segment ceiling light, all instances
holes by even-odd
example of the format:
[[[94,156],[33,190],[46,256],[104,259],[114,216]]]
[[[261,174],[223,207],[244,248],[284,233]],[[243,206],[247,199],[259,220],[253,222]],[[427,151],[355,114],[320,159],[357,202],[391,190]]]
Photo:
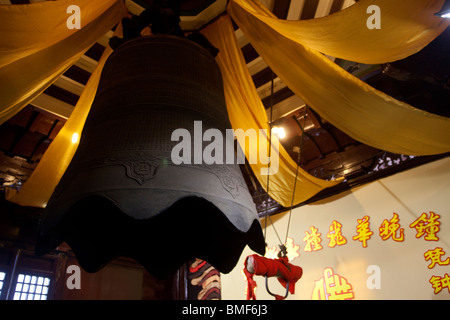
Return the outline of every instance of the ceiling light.
[[[282,139],[286,137],[285,131],[283,127],[274,127],[273,129],[272,127],[272,132],[277,135],[279,139]]]
[[[442,8],[439,12],[435,13],[435,17],[436,16],[443,18],[450,18],[450,0],[446,0]]]

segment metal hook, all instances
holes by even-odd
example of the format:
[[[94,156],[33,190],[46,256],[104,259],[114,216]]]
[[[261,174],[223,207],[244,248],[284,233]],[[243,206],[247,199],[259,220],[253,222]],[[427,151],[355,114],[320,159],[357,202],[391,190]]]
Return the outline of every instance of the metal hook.
[[[265,283],[267,292],[272,296],[275,297],[279,296],[275,294],[270,291],[268,285],[268,278],[266,275],[265,279]],[[285,300],[289,294],[289,282],[287,282],[286,287],[286,292],[284,298]]]

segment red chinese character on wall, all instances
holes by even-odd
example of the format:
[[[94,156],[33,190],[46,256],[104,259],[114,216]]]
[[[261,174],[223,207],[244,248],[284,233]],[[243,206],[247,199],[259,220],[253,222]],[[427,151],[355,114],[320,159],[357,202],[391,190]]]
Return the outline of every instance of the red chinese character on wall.
[[[298,257],[300,256],[299,249],[300,251],[300,246],[294,243],[294,239],[287,236],[287,240],[285,244],[288,259],[290,262],[294,260]],[[266,246],[266,251],[264,257],[272,259],[276,259],[278,258],[278,254],[280,250],[276,247],[274,246],[270,248]]]
[[[412,223],[410,225],[411,228],[415,228],[417,233],[416,234],[416,238],[419,238],[423,236],[425,240],[430,241],[438,241],[439,239],[436,234],[440,230],[439,225],[440,227],[440,222],[438,221],[441,216],[430,211],[430,216],[428,217],[426,213],[422,213],[420,217]]]
[[[329,267],[323,271],[323,277],[316,281],[313,289],[312,296],[312,300],[351,300],[355,297],[352,286],[347,280],[347,279],[337,274],[334,274],[333,268]]]
[[[437,264],[440,265],[449,265],[450,263],[450,257],[443,261],[441,257],[445,254],[445,250],[444,252],[442,247],[438,247],[433,250],[428,250],[428,251],[424,253],[424,256],[426,261],[430,260],[431,262],[428,268],[431,269]]]
[[[300,251],[300,246],[294,243],[294,239],[289,237],[288,236],[285,246],[286,246],[287,254],[288,259],[290,262],[296,259],[296,258],[300,256],[299,249]]]
[[[361,219],[357,219],[358,224],[356,228],[357,235],[352,238],[353,240],[357,240],[361,242],[362,242],[363,247],[366,248],[367,246],[367,241],[372,237],[373,233],[370,229],[369,225],[370,225],[368,216],[365,216]]]
[[[304,249],[305,252],[317,251],[322,249],[322,245],[320,244],[322,240],[320,236],[321,236],[321,233],[317,231],[319,230],[311,225],[310,229],[311,233],[308,233],[308,231],[305,231],[306,236],[303,239],[304,242],[306,242]]]
[[[330,239],[328,246],[332,248],[336,246],[336,245],[340,246],[346,244],[347,242],[346,238],[342,235],[342,224],[335,220],[334,220],[331,225],[327,234],[327,238]]]
[[[447,273],[443,276],[445,277],[433,276],[429,279],[429,281],[434,289],[434,293],[437,294],[443,290],[445,288],[447,288],[450,294],[450,277]]]
[[[385,219],[379,228],[379,234],[383,241],[384,241],[392,237],[393,240],[399,242],[403,242],[404,240],[404,229],[400,227],[398,215],[394,212],[393,218],[390,220]]]
[[[264,257],[271,259],[276,259],[278,256],[279,251],[276,246],[274,246],[270,248],[266,246],[266,249]]]

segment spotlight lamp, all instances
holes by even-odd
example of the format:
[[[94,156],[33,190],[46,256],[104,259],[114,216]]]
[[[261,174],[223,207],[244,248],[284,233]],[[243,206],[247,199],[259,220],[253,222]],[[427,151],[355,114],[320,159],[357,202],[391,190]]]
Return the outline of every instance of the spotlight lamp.
[[[443,6],[439,12],[435,13],[435,17],[436,16],[443,18],[450,18],[450,0],[446,0],[443,5]]]
[[[279,139],[282,139],[286,137],[285,131],[283,127],[275,127],[272,129],[273,133],[277,135]]]

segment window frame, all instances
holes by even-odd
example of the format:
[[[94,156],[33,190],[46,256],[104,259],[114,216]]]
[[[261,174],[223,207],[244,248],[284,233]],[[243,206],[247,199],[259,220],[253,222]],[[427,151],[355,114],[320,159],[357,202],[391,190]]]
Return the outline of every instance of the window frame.
[[[6,263],[6,261],[0,264],[0,272],[5,272],[5,278],[3,281],[3,287],[0,296],[0,300],[14,300],[17,285],[20,273],[21,274],[32,276],[48,278],[50,282],[47,287],[48,291],[46,295],[46,300],[51,300],[54,298],[56,282],[55,280],[57,261],[56,257],[49,256],[41,257],[37,257],[29,250],[18,249],[16,250],[1,250],[5,253],[10,255],[11,257],[10,261]]]
[[[46,299],[43,300],[49,300],[51,294],[53,282],[52,275],[47,272],[39,272],[33,271],[26,269],[20,269],[15,272],[13,281],[11,283],[11,288],[9,296],[9,300],[16,300],[15,298],[17,291],[17,286],[20,282],[24,285],[33,285],[37,286],[39,284],[32,284],[31,281],[33,277],[37,277],[36,282],[40,278],[48,279],[50,284],[44,286],[44,283],[39,286],[47,287],[48,291],[45,295]],[[23,281],[19,282],[20,275],[29,276],[31,277],[30,282]],[[27,299],[16,299],[19,300],[29,300]],[[30,292],[25,292],[28,294]],[[43,299],[38,299],[41,300]]]
[[[0,290],[0,300],[5,300],[9,286],[8,271],[7,269],[0,266],[0,273],[4,273],[5,275],[3,280],[0,280],[3,284],[1,289]]]

